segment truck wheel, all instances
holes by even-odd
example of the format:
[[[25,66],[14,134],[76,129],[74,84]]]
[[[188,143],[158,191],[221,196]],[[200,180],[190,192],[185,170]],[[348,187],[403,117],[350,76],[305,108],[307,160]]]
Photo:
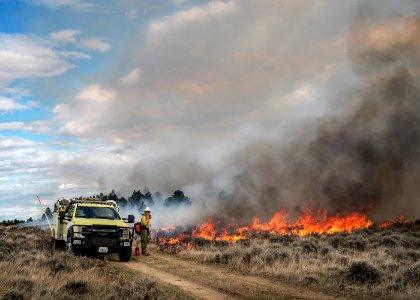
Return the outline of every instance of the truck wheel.
[[[130,260],[132,252],[132,248],[130,247],[125,247],[121,249],[119,253],[119,260],[122,262],[128,262]]]
[[[80,255],[80,251],[75,247],[74,246],[72,242],[71,234],[70,232],[67,236],[66,251],[67,253],[72,254],[76,256],[76,255]]]

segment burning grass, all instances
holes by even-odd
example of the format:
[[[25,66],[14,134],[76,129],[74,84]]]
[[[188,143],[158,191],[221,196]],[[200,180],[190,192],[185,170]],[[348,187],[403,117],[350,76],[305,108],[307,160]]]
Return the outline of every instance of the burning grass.
[[[358,229],[351,232],[343,232],[328,234],[310,234],[306,235],[290,234],[285,235],[268,232],[251,233],[235,242],[228,242],[215,238],[211,240],[201,237],[194,237],[194,229],[192,237],[185,234],[179,242],[169,245],[168,241],[175,241],[174,238],[157,240],[163,251],[177,252],[181,257],[205,263],[224,265],[228,267],[255,275],[274,278],[278,278],[315,287],[328,289],[362,297],[366,296],[370,297],[412,299],[420,295],[420,221],[413,223],[398,223],[392,222],[384,226],[371,225],[367,228]]]
[[[275,213],[273,217],[265,223],[260,221],[258,217],[254,217],[251,224],[247,226],[239,226],[236,224],[230,224],[226,226],[221,225],[221,221],[210,218],[200,226],[185,228],[183,233],[179,234],[182,228],[169,227],[160,229],[156,236],[161,244],[165,244],[167,248],[173,248],[173,246],[180,246],[190,249],[195,246],[188,242],[192,239],[200,239],[223,242],[235,242],[243,240],[255,235],[267,234],[272,235],[291,235],[304,236],[314,234],[330,234],[346,232],[353,232],[354,230],[367,229],[374,225],[374,222],[367,217],[368,210],[355,212],[342,215],[338,213],[334,215],[329,215],[325,209],[321,210],[317,210],[306,208],[294,222],[288,222],[288,215],[287,211],[282,209]],[[405,222],[404,217],[398,217],[393,220],[377,225],[383,229],[397,223],[401,223]]]
[[[105,261],[100,259],[84,257],[76,257],[69,255],[63,251],[52,251],[50,244],[50,237],[48,233],[35,227],[0,226],[0,299],[145,299],[170,298],[160,288],[156,282],[145,277],[111,265]]]

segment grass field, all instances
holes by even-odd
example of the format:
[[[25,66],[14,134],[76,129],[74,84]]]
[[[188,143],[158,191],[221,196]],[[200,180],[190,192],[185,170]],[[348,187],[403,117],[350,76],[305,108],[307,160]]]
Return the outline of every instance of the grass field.
[[[315,235],[302,237],[290,235],[280,236],[257,236],[232,244],[202,240],[193,241],[197,247],[196,251],[183,250],[177,254],[181,257],[205,263],[224,265],[231,268],[248,273],[265,277],[278,278],[292,282],[298,282],[306,286],[321,287],[327,290],[344,292],[355,296],[394,299],[418,299],[420,292],[420,220],[414,223],[396,224],[388,228],[374,227],[351,233],[342,233],[330,235]]]
[[[157,270],[173,273],[177,276],[215,289],[231,295],[243,295],[234,292],[239,288],[234,283],[247,274],[267,279],[272,284],[287,283],[308,291],[321,291],[350,298],[369,299],[417,299],[420,294],[420,221],[414,223],[396,224],[387,228],[373,227],[351,233],[342,233],[330,235],[314,235],[302,237],[290,235],[279,236],[259,234],[236,243],[216,242],[200,239],[192,240],[196,250],[182,250],[176,254],[156,254],[148,259],[141,258],[137,261]],[[43,231],[35,227],[0,226],[0,299],[165,299],[192,299],[191,295],[171,285],[166,285],[160,278],[150,279],[144,273],[131,271],[123,263],[117,262],[111,263],[100,258],[82,257],[74,257],[62,251],[52,251],[48,231]],[[252,286],[245,299],[262,292],[257,288]],[[235,277],[237,280],[223,280],[226,276]],[[237,270],[232,273],[222,271]],[[235,288],[230,292],[229,285]],[[244,274],[239,277],[232,274]]]
[[[120,299],[166,299],[185,298],[169,287],[163,287],[145,276],[124,268],[124,263],[119,267],[112,266],[102,259],[85,257],[74,257],[63,251],[51,251],[49,231],[43,231],[35,227],[0,226],[0,299],[47,299]]]

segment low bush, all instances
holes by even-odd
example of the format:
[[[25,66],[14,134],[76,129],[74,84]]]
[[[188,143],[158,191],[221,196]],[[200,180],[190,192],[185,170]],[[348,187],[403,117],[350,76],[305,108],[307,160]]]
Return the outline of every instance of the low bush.
[[[75,281],[70,281],[64,285],[63,289],[69,293],[71,294],[82,295],[88,293],[89,289],[87,282],[79,280]]]
[[[24,300],[25,298],[23,294],[17,291],[11,291],[6,293],[5,293],[3,297],[0,299],[5,300]]]
[[[365,262],[353,262],[347,270],[345,274],[346,280],[351,283],[362,284],[377,284],[380,282],[381,276],[380,272],[377,269]]]
[[[416,286],[420,286],[420,262],[419,262],[414,265],[410,267],[402,273],[401,277],[398,280],[404,284]]]

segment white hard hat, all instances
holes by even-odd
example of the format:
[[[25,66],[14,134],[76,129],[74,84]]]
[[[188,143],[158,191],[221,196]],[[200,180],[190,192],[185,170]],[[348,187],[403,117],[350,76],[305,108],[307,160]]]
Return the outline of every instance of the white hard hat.
[[[150,212],[150,208],[148,207],[147,206],[144,210],[144,212]]]

